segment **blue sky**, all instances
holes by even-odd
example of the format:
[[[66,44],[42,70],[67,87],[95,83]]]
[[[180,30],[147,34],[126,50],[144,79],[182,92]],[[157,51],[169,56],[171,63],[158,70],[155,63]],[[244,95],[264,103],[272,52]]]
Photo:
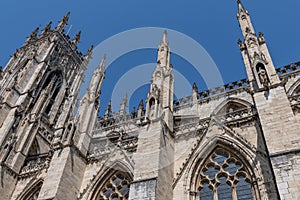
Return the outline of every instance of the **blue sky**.
[[[246,77],[245,70],[237,44],[237,39],[242,37],[236,17],[237,6],[235,0],[217,1],[184,1],[180,0],[166,1],[117,0],[65,1],[60,0],[44,1],[31,0],[25,1],[0,1],[0,23],[1,27],[0,48],[0,65],[5,66],[9,58],[17,48],[21,47],[27,36],[38,26],[42,28],[51,20],[55,25],[67,11],[72,12],[67,30],[72,38],[80,29],[82,33],[79,49],[84,53],[91,44],[97,45],[111,36],[130,29],[146,27],[158,27],[175,30],[185,34],[199,43],[209,54],[216,64],[222,76],[224,82],[231,82]],[[268,46],[276,67],[282,66],[300,60],[300,37],[299,14],[300,1],[291,0],[283,1],[267,0],[263,1],[243,0],[244,6],[250,11],[255,29],[264,33],[267,41]],[[115,84],[121,75],[135,66],[156,61],[156,51],[146,49],[125,54],[114,62],[108,72],[102,89],[101,110],[106,107],[111,91],[111,85]],[[189,62],[173,54],[171,62],[175,69],[181,70],[186,78],[192,83],[196,82],[199,88],[204,89],[206,86],[201,77],[195,76]],[[147,86],[142,86],[130,99],[129,109],[142,98],[146,99]],[[150,80],[151,74],[145,74],[145,79]],[[154,40],[155,46],[160,42]],[[115,105],[114,110],[119,110]]]

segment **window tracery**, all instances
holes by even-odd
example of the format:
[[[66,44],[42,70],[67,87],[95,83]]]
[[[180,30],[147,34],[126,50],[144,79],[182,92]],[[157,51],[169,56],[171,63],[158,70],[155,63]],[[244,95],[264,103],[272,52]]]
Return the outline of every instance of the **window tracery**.
[[[101,189],[96,199],[99,200],[124,200],[128,199],[129,194],[130,180],[128,176],[124,173],[120,172],[117,172],[109,179],[107,181]]]
[[[222,149],[217,149],[206,161],[204,165],[201,169],[199,175],[198,183],[198,188],[200,200],[253,200],[253,191],[250,176],[246,168],[240,160],[230,153]]]

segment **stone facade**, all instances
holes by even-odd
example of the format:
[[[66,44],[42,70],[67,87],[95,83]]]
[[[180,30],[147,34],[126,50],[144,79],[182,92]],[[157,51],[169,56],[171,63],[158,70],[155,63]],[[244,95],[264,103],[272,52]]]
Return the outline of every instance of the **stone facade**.
[[[191,96],[173,101],[174,79],[173,70],[170,61],[170,48],[165,31],[158,48],[157,65],[151,78],[150,88],[145,102],[141,101],[136,111],[126,114],[127,96],[125,96],[119,112],[112,113],[109,103],[104,116],[98,116],[100,92],[105,76],[105,55],[93,75],[90,85],[80,102],[77,114],[74,115],[79,89],[92,52],[92,46],[84,56],[76,48],[80,38],[80,31],[72,40],[63,32],[69,17],[69,12],[53,30],[50,22],[38,36],[38,29],[34,30],[21,48],[16,51],[0,74],[0,191],[1,199],[8,200],[60,200],[79,199],[86,200],[103,199],[158,200],[235,199],[287,199],[291,200],[300,199],[300,79],[300,63],[295,63],[279,68],[275,68],[262,33],[256,34],[248,12],[238,0],[238,18],[244,39],[238,41],[247,72],[248,78],[206,91],[199,92],[196,83],[191,90]]]

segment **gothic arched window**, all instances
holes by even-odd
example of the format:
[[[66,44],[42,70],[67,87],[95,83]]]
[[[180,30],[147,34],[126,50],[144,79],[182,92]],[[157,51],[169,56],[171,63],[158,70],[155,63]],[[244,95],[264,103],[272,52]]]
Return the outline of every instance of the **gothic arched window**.
[[[24,195],[20,198],[17,199],[20,200],[18,199],[24,200],[37,200],[38,198],[38,196],[40,192],[41,188],[43,184],[43,183],[44,182],[40,181],[31,188],[26,191]]]
[[[228,152],[221,149],[216,149],[206,161],[204,165],[201,169],[199,175],[198,183],[198,188],[200,200],[253,200],[253,192],[250,175],[249,175],[248,171],[241,161],[235,156]]]
[[[124,200],[128,199],[129,193],[129,188],[130,180],[129,176],[125,173],[121,172],[116,172],[115,174],[110,177],[98,192],[97,197],[94,199],[101,200],[107,200],[105,199],[114,200]]]
[[[52,107],[55,102],[55,100],[58,95],[62,85],[63,79],[62,81],[62,77],[60,73],[56,72],[57,73],[52,73],[50,76],[51,80],[48,86],[47,87],[49,96],[48,103],[46,107],[44,112],[48,115],[50,112]]]

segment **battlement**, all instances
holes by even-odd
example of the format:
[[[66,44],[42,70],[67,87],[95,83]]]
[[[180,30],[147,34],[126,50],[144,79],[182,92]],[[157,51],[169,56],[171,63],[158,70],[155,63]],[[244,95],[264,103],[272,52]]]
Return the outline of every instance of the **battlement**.
[[[198,92],[197,97],[197,103],[199,104],[210,101],[215,99],[233,94],[244,92],[250,90],[249,80],[245,79],[240,79],[242,80],[232,82],[215,88],[202,91]],[[118,112],[114,112],[111,116],[107,117],[98,117],[97,124],[96,122],[95,130],[99,130],[106,131],[112,129],[117,126],[119,126],[125,123],[133,123],[142,122],[144,119],[144,112],[142,117],[137,118],[137,113],[133,112],[127,115],[122,115]],[[300,68],[300,62],[296,62],[276,69],[277,74],[282,78],[294,73],[298,72]],[[194,104],[192,96],[187,96],[174,101],[174,112],[178,112],[180,110],[191,106]],[[293,101],[295,105],[299,105],[297,103],[299,98],[294,97],[290,97],[291,101]]]

